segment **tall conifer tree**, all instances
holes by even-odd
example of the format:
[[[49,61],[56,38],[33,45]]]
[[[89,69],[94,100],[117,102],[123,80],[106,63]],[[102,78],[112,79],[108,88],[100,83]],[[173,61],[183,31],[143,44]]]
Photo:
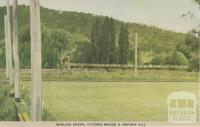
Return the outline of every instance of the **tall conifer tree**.
[[[109,42],[110,46],[108,47],[110,47],[109,51],[110,49],[109,56],[109,64],[113,64],[117,62],[116,53],[116,46],[115,31],[115,26],[114,21],[111,17],[109,20]]]
[[[129,44],[128,29],[126,24],[121,24],[119,39],[119,43],[118,41],[119,47],[119,64],[127,64],[128,62],[128,58]]]

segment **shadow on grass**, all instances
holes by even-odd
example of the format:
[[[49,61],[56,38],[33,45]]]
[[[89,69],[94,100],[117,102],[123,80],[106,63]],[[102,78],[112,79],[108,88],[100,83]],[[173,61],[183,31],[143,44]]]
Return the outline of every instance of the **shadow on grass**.
[[[43,117],[43,121],[56,121],[56,119],[48,110],[44,109],[44,110],[43,114],[44,112]]]

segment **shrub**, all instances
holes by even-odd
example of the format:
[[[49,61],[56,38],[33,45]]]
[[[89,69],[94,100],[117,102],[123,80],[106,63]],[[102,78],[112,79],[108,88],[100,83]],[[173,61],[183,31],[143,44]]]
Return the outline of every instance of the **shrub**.
[[[165,64],[172,65],[188,65],[188,60],[184,55],[183,53],[176,51],[174,53],[167,56],[165,60]]]
[[[198,55],[197,56],[193,56],[191,60],[189,62],[189,70],[192,71],[198,71],[200,66],[199,58]]]
[[[5,100],[7,100],[0,104],[1,109],[0,107],[0,121],[15,121],[16,119],[16,112],[14,108],[14,105],[11,99],[7,97],[3,99]]]
[[[154,57],[151,62],[151,64],[156,65],[164,65],[165,63],[165,57],[163,55],[159,55],[159,56]]]
[[[9,96],[9,85],[5,83],[1,83],[0,81],[0,101],[1,99],[0,106],[0,121],[15,121],[16,119],[16,112],[14,108],[14,103],[13,103],[11,98]]]

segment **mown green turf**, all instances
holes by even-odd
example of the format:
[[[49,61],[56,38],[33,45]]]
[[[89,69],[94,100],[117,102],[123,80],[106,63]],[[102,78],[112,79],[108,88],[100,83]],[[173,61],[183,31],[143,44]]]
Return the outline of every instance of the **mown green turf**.
[[[175,91],[187,91],[192,92],[197,95],[198,91],[198,82],[44,82],[43,87],[44,107],[48,112],[48,116],[45,116],[47,120],[51,120],[54,116],[55,120],[68,121],[72,120],[75,121],[90,121],[88,120],[97,121],[101,120],[110,121],[121,120],[125,121],[129,120],[152,121],[167,121],[167,96],[171,93]],[[27,81],[25,84],[29,84]]]
[[[139,70],[137,79],[134,76],[134,71],[128,70],[117,70],[119,71],[103,72],[70,72],[62,74],[57,72],[53,73],[43,73],[43,80],[53,80],[51,81],[44,81],[43,85],[44,115],[44,120],[74,120],[72,121],[80,120],[78,121],[87,120],[107,120],[111,121],[116,120],[128,120],[167,121],[167,105],[166,101],[169,94],[174,91],[191,91],[197,95],[198,87],[198,82],[187,82],[190,81],[198,81],[198,72],[192,72],[169,70]],[[22,73],[21,77],[23,81],[24,80],[29,80],[31,75]],[[152,82],[106,82],[107,81],[154,81]],[[30,93],[24,91],[24,95],[26,99],[25,100],[29,99]],[[27,86],[30,92],[30,82],[23,82],[23,85]],[[4,80],[6,75],[1,72],[0,79]],[[188,81],[186,82],[158,82],[160,81]],[[104,82],[98,82],[103,80]]]

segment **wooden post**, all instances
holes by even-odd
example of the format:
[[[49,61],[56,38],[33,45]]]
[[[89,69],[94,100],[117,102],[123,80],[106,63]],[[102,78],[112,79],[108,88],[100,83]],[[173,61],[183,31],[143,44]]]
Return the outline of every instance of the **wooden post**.
[[[10,85],[13,85],[13,67],[12,60],[13,62],[12,57],[12,45],[11,30],[11,25],[10,21],[11,23],[10,18],[10,9],[9,0],[7,0],[7,21],[8,25],[7,23],[8,36],[7,34],[8,38],[7,37],[8,42],[7,45],[8,43],[8,61],[9,75]]]
[[[70,55],[66,58],[68,59],[67,64],[67,68],[69,72],[71,68],[70,67]]]
[[[32,93],[31,104],[31,117],[32,121],[41,121],[42,119],[42,91],[41,89],[42,83],[41,68],[42,70],[41,63],[42,60],[41,55],[41,34],[40,15],[40,5],[39,0],[30,0],[30,15],[31,33],[31,67],[32,71],[31,75],[32,81]]]
[[[131,32],[129,35],[129,40],[131,44],[131,50],[134,51],[134,42]],[[131,61],[131,64],[134,64],[134,56]]]
[[[4,25],[5,31],[4,29],[5,33],[5,50],[6,64],[6,79],[9,79],[9,67],[8,58],[9,60],[8,55],[8,27],[7,23],[8,25],[7,20],[7,15],[5,15],[4,18]]]
[[[199,68],[199,95],[198,104],[199,105],[198,108],[199,106],[198,110],[199,120],[200,123],[200,66]],[[199,65],[200,63],[200,45],[199,47]]]
[[[198,67],[199,75],[199,93],[198,106],[198,111],[199,121],[200,123],[200,43],[199,45],[199,69]],[[200,37],[200,36],[199,35],[199,37]]]
[[[19,58],[18,43],[18,29],[17,14],[17,0],[13,0],[13,51],[14,67],[14,78],[15,94],[15,98],[18,99],[20,98],[20,74],[19,70],[20,72]]]
[[[138,66],[137,68],[138,64],[138,34],[136,32],[135,37],[135,77],[137,77],[137,70]]]

